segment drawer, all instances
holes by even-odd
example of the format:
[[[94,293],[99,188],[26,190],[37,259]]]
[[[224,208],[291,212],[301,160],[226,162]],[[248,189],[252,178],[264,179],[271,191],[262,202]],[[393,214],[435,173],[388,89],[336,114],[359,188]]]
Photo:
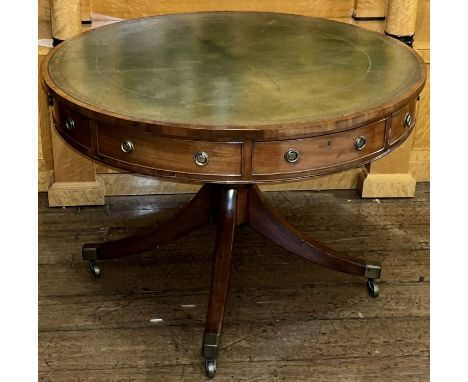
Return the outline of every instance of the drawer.
[[[57,129],[63,134],[79,145],[89,149],[92,147],[92,138],[90,124],[90,120],[80,114],[60,106],[55,110],[59,113],[53,113]]]
[[[262,175],[300,172],[336,166],[375,155],[384,149],[385,135],[385,120],[370,125],[344,132],[303,139],[254,143],[252,165],[254,175]],[[298,153],[297,160],[292,162],[286,161],[286,153],[290,150]],[[366,143],[361,149],[357,149],[355,145],[359,137],[364,137]],[[293,154],[289,159],[294,160]]]
[[[98,150],[100,155],[135,165],[160,170],[193,174],[228,175],[239,176],[241,172],[241,143],[194,141],[189,141],[151,136],[146,134],[137,133],[129,129],[115,127],[104,125],[98,125]],[[207,162],[203,163],[206,154]]]
[[[388,141],[390,146],[396,143],[404,136],[408,129],[411,129],[414,125],[416,121],[416,112],[415,114],[416,106],[416,102],[413,101],[394,114],[392,116],[392,123],[389,132]]]

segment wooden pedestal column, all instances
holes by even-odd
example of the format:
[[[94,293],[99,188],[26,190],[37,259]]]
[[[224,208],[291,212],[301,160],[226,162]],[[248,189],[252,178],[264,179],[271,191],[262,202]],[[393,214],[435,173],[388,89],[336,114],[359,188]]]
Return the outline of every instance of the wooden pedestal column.
[[[51,129],[52,139],[52,145],[54,168],[54,182],[48,191],[49,206],[63,206],[104,204],[104,187],[100,183],[96,181],[96,174],[94,162],[77,153],[72,149],[59,137],[54,128]],[[62,41],[70,38],[82,31],[80,0],[51,0],[51,17],[54,46]]]
[[[413,197],[415,192],[416,182],[415,178],[409,173],[413,137],[410,137],[407,141],[394,152],[386,157],[373,163],[365,167],[367,171],[361,174],[358,181],[358,187],[363,198],[392,197]],[[411,46],[414,40],[418,2],[417,0],[389,0],[387,6],[386,14],[385,33]]]

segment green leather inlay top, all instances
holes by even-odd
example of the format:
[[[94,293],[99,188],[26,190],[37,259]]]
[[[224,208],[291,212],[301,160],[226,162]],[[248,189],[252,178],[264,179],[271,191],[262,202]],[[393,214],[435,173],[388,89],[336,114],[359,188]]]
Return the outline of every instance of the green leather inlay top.
[[[391,38],[339,22],[291,15],[268,13],[212,12],[162,16],[117,23],[91,31],[59,46],[49,63],[49,75],[61,90],[82,102],[129,118],[174,123],[215,126],[252,126],[311,122],[338,117],[378,106],[406,92],[420,80],[420,63],[413,52]]]

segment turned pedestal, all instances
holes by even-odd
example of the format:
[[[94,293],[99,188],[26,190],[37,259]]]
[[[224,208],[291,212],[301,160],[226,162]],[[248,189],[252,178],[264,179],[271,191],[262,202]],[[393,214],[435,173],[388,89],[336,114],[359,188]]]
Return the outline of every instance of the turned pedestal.
[[[304,259],[330,269],[367,278],[367,287],[371,297],[377,297],[379,292],[374,280],[380,278],[381,264],[352,258],[338,252],[302,234],[285,221],[279,215],[265,200],[261,192],[256,185],[231,185],[205,184],[188,205],[170,219],[133,236],[111,242],[84,244],[82,251],[83,259],[88,261],[92,272],[98,278],[101,274],[100,262],[120,257],[129,256],[158,247],[177,239],[206,224],[210,223],[216,225],[216,237],[211,286],[202,349],[207,374],[212,377],[215,373],[222,325],[227,297],[231,266],[232,250],[236,228],[240,225],[248,225],[263,236],[294,254]]]

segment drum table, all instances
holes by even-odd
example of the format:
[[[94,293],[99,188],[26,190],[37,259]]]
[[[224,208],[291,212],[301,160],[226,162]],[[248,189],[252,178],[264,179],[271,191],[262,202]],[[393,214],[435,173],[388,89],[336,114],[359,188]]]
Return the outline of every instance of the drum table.
[[[416,124],[415,104],[425,82],[426,70],[422,60],[413,50],[395,39],[350,25],[332,21],[284,14],[247,12],[209,12],[160,16],[115,23],[79,35],[55,47],[45,59],[43,71],[55,127],[63,139],[76,150],[98,161],[117,168],[173,181],[202,182],[203,186],[190,203],[169,221],[129,238],[103,243],[84,245],[82,254],[96,276],[100,274],[99,261],[140,253],[176,239],[207,223],[215,224],[217,228],[211,290],[202,348],[207,376],[215,375],[220,335],[228,289],[232,248],[236,227],[245,224],[280,246],[309,261],[334,270],[365,277],[371,297],[379,293],[374,281],[379,278],[381,269],[378,263],[350,258],[302,234],[286,222],[268,205],[258,187],[259,183],[292,181],[360,166],[394,151],[409,135]]]

